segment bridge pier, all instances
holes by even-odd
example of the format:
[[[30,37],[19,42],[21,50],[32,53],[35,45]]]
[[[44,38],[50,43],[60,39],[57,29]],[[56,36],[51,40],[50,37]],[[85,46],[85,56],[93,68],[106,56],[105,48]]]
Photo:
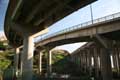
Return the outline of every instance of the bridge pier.
[[[101,52],[101,65],[102,71],[101,69],[102,72],[103,80],[112,80],[112,75],[111,62],[110,57],[108,53],[104,48]]]
[[[87,49],[88,61],[88,70],[90,77],[91,75],[91,70],[92,66],[90,65],[92,65],[91,56],[90,49]]]
[[[50,77],[52,72],[52,55],[50,49],[47,49],[47,77]]]
[[[119,62],[120,60],[118,50],[117,48],[114,48],[113,60],[114,70],[116,71],[117,75],[118,77],[119,75]]]
[[[15,76],[18,76],[18,73],[19,61],[20,49],[19,48],[15,48],[15,53],[14,62],[15,72]]]
[[[21,61],[22,65],[22,68],[21,66],[22,70],[22,80],[32,80],[33,75],[32,71],[33,73],[32,68],[33,70],[33,56],[34,46],[33,37],[29,36],[24,36],[23,45],[23,52],[21,56],[22,63]]]
[[[113,55],[112,53],[113,63],[114,69],[117,69],[117,64],[116,53],[114,53]]]
[[[86,61],[85,56],[85,51],[84,50],[82,51],[83,57],[83,72],[86,73],[86,68],[85,59]]]
[[[118,48],[117,51],[118,55],[117,53],[118,57],[118,59],[119,71],[118,73],[120,77],[120,48]]]
[[[42,54],[44,53],[40,52],[39,55],[39,75],[42,75]]]
[[[81,51],[81,63],[82,61],[81,66],[81,71],[84,72],[84,58],[83,51]]]
[[[107,42],[104,41],[102,37],[101,39],[101,36],[97,35],[95,35],[95,37],[97,41],[95,42],[98,42],[103,48],[101,50],[101,55],[100,53],[101,62],[100,60],[101,64],[101,71],[103,79],[104,80],[112,80],[112,74],[111,61],[110,57],[111,51],[108,46]]]
[[[98,64],[98,52],[97,48],[94,48],[93,51],[94,63],[94,68],[95,72],[93,73],[95,73],[94,78],[95,76],[95,80],[98,80],[99,79],[99,75]]]
[[[118,64],[118,76],[120,76],[120,57],[119,48],[117,48],[117,52]]]
[[[85,73],[87,73],[87,51],[85,49],[84,53],[85,57]]]

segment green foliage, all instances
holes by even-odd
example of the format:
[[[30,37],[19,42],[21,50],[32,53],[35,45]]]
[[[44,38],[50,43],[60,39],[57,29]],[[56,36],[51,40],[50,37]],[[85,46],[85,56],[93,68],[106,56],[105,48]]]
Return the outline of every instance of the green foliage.
[[[59,53],[60,54],[55,53],[57,54],[53,54],[52,57],[52,64],[53,64],[57,62],[62,59],[64,59],[65,56],[64,55]]]
[[[11,63],[11,61],[6,59],[1,59],[0,62],[0,68],[2,71],[6,69],[7,67],[8,69],[8,67]]]
[[[12,62],[14,54],[12,50],[7,50],[3,52],[0,52],[0,70],[2,70],[2,71],[8,68],[8,67]],[[4,48],[2,47],[6,48],[8,46],[4,46],[2,41],[1,43],[0,41],[0,49],[1,47]]]
[[[2,44],[5,43],[0,41],[0,48],[6,48],[8,47]]]

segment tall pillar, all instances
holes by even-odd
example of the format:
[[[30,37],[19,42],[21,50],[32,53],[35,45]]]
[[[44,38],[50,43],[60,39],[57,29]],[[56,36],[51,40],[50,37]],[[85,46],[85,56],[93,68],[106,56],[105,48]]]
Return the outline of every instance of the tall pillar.
[[[42,72],[42,52],[40,52],[39,55],[39,73],[41,76]]]
[[[102,73],[101,71],[103,79],[104,80],[112,80],[112,70],[111,65],[110,54],[108,53],[109,52],[104,49],[102,49],[101,54],[101,67],[102,71],[101,69]]]
[[[117,52],[118,64],[118,74],[120,77],[120,57],[119,48],[117,48]]]
[[[82,52],[80,52],[80,69],[82,72],[82,62],[83,64],[82,59]]]
[[[82,55],[81,60],[82,64],[81,67],[81,71],[84,72],[84,60],[83,51],[81,51],[81,57]]]
[[[86,61],[85,56],[85,52],[84,49],[82,53],[83,55],[83,72],[85,73],[86,72],[85,69],[85,59]]]
[[[19,48],[16,48],[15,51],[15,57],[14,61],[15,71],[15,75],[18,76],[18,71],[19,59],[19,55],[20,51]]]
[[[92,64],[91,60],[91,56],[90,49],[87,50],[88,60],[88,64],[89,76],[91,76],[91,71],[92,73],[91,68],[91,62]]]
[[[119,57],[118,52],[116,47],[115,49],[115,53],[116,65],[117,74],[119,75],[119,59],[120,61]]]
[[[86,48],[84,52],[85,56],[85,73],[87,73],[87,52]]]
[[[47,77],[50,77],[52,72],[52,55],[50,50],[48,48],[47,51]]]
[[[101,73],[101,64],[100,51],[100,47],[98,47],[98,52],[97,50],[98,54],[97,52],[98,58],[98,75],[99,79],[97,80],[102,80]]]
[[[115,52],[113,55],[112,53],[113,65],[114,69],[117,69],[116,57]]]
[[[24,36],[23,45],[23,51],[21,59],[22,57],[22,80],[32,80],[33,75],[32,71],[33,67],[33,56],[34,46],[33,37],[28,36]]]
[[[101,72],[102,70],[101,74],[102,73],[103,80],[112,80],[112,69],[111,64],[110,53],[111,55],[110,45],[108,45],[108,41],[104,40],[104,38],[97,34],[93,36],[95,37],[95,41],[98,45],[99,43],[99,46],[103,47],[101,53],[101,62],[100,60],[101,64],[101,70],[102,68]]]
[[[95,80],[98,80],[98,75],[99,77],[98,72],[98,57],[97,52],[97,48],[94,48],[94,55],[93,53],[94,59],[94,64],[95,76]]]

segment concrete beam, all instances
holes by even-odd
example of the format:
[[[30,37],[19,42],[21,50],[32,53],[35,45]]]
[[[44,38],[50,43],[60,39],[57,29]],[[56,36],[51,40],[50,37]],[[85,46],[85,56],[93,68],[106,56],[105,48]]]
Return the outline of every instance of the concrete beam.
[[[48,28],[45,29],[37,33],[32,35],[32,37],[34,37],[35,38],[48,33],[49,32]]]
[[[25,22],[27,23],[31,21],[37,13],[37,12],[41,10],[39,9],[43,6],[43,2],[44,3],[48,0],[41,0],[31,11],[31,13],[29,13]]]
[[[72,0],[68,0],[63,3],[59,3],[56,7],[51,10],[45,15],[43,19],[38,19],[40,20],[35,21],[34,25],[37,26],[42,22],[49,17],[54,13],[63,8],[64,8],[64,4],[65,5]]]
[[[15,9],[13,12],[12,17],[11,17],[13,21],[15,18],[16,18],[19,13],[18,11],[21,9],[23,0],[19,0]]]

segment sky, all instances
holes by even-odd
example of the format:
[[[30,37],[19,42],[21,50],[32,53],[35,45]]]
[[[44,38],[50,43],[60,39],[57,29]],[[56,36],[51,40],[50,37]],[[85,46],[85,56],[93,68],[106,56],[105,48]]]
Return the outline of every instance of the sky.
[[[48,35],[61,30],[75,25],[86,22],[91,20],[91,18],[90,5],[89,5],[85,7],[76,11],[68,16],[57,22],[49,27],[49,33],[46,35]],[[112,14],[119,12],[120,12],[120,0],[99,0],[91,4],[92,5],[93,19],[95,19],[106,16]],[[2,31],[3,33],[4,19],[5,13],[8,1],[9,0],[0,0],[0,32]],[[84,43],[74,43],[76,44],[71,44],[57,47],[57,48],[62,49],[68,50],[69,52],[73,52],[75,50],[83,44],[86,44]],[[39,39],[38,37],[37,39]]]
[[[7,7],[8,1],[9,0],[0,0],[0,36],[2,36],[4,34],[3,29],[4,23],[4,19]]]

